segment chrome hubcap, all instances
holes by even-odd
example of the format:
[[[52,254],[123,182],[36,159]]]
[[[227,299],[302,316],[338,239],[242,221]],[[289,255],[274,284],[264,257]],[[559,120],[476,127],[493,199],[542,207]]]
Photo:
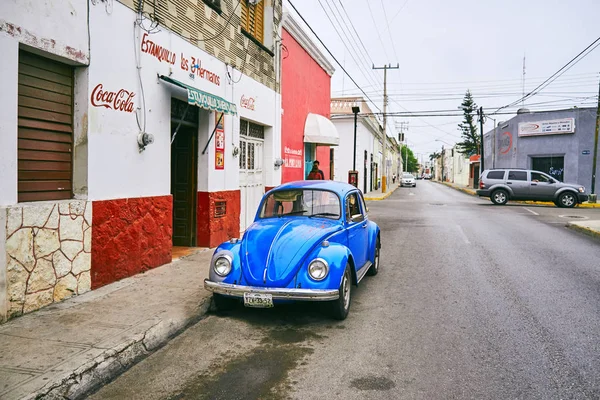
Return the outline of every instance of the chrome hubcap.
[[[565,196],[564,196],[562,200],[563,205],[568,206],[569,206],[573,205],[575,201],[573,196],[569,195]]]
[[[506,197],[504,194],[505,193],[500,192],[495,194],[495,200],[498,202],[504,202]]]
[[[342,286],[342,293],[344,300],[344,309],[348,309],[350,301],[350,286],[348,281],[347,274],[345,274],[343,279]]]

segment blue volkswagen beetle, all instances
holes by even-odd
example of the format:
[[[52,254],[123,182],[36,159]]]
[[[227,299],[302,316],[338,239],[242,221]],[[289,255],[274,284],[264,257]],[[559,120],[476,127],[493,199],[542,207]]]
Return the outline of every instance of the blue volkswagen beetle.
[[[315,301],[328,302],[333,318],[344,320],[350,310],[352,286],[358,285],[365,275],[376,275],[379,267],[380,239],[380,230],[377,224],[368,219],[368,211],[361,192],[349,184],[330,181],[299,181],[284,184],[270,191],[263,196],[254,221],[245,232],[241,240],[233,239],[220,245],[215,251],[211,261],[209,278],[204,281],[205,288],[213,292],[214,303],[219,310],[229,308],[233,302],[242,300],[246,307],[272,307],[279,302],[290,301]]]

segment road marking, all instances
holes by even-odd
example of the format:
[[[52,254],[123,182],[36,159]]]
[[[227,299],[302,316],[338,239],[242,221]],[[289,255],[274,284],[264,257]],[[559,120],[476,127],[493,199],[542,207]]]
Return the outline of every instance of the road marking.
[[[456,226],[462,237],[465,243],[466,244],[470,244],[470,242],[468,238],[460,225],[456,225]]]
[[[528,211],[534,215],[539,216],[540,214],[529,209],[529,208],[524,207],[522,208]]]

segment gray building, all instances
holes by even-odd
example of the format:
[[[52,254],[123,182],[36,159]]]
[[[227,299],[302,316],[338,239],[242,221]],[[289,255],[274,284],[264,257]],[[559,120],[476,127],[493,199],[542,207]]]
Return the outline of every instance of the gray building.
[[[594,153],[594,139],[596,119],[596,108],[572,108],[574,109],[540,112],[520,112],[510,120],[498,123],[495,129],[484,134],[484,158],[485,168],[519,168],[540,170],[564,182],[578,183],[584,185],[589,194],[592,181],[592,169]],[[596,167],[596,187],[599,183],[600,165]]]

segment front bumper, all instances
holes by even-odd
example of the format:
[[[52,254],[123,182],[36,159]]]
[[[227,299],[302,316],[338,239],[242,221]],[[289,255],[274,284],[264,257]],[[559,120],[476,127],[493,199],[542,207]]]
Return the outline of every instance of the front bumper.
[[[204,288],[214,293],[243,298],[245,293],[251,293],[268,294],[272,295],[273,300],[317,301],[326,301],[337,300],[339,297],[339,291],[336,289],[328,289],[324,290],[320,289],[279,288],[272,288],[248,286],[237,285],[211,281],[208,279],[204,279]]]
[[[587,201],[588,201],[589,197],[587,194],[583,194],[579,193],[578,195],[578,199],[579,203],[581,203]]]

